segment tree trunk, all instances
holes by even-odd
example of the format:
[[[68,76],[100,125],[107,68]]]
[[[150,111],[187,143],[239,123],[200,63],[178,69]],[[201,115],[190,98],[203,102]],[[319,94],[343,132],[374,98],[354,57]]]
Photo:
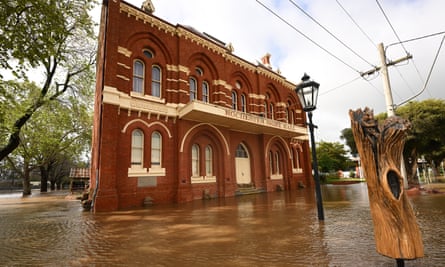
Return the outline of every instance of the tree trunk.
[[[403,178],[400,173],[400,165],[403,148],[406,138],[406,132],[410,126],[409,121],[393,116],[385,120],[384,124],[379,126],[373,116],[373,111],[368,108],[364,110],[349,111],[351,126],[367,182],[370,208],[374,226],[374,234],[378,253],[396,259],[415,259],[424,255],[421,234],[412,208],[403,188]]]
[[[41,183],[40,192],[47,192],[48,190],[48,184],[47,186],[48,178],[48,172],[47,168],[44,167],[46,166],[40,166],[41,179]]]
[[[408,183],[410,185],[417,185],[419,184],[419,180],[417,176],[417,152],[415,148],[413,148],[408,151],[407,152],[405,147],[404,160],[404,161],[406,165],[406,171]]]
[[[50,190],[53,191],[56,189],[56,181],[52,180],[50,180]]]
[[[30,176],[30,172],[29,163],[25,158],[23,169],[24,167],[23,174],[23,191],[22,195],[24,196],[28,196],[31,195],[31,189]]]

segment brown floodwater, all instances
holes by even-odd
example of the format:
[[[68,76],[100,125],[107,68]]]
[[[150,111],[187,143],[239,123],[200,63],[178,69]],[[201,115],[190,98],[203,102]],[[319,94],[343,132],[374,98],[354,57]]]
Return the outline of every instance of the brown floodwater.
[[[366,183],[351,185],[340,185],[322,186],[325,222],[318,222],[314,193],[307,190],[259,194],[225,199],[202,200],[184,204],[156,205],[147,209],[94,214],[82,210],[79,201],[65,199],[62,193],[36,194],[32,197],[21,199],[19,194],[0,195],[0,266],[7,266],[367,266],[395,266],[395,260],[382,256],[375,251],[372,221],[370,215]],[[445,266],[445,195],[432,194],[410,197],[423,235],[425,258],[405,262],[405,266]]]

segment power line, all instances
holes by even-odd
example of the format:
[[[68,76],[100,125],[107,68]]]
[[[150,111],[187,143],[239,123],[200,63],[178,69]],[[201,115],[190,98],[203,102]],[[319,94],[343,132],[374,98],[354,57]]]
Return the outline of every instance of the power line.
[[[260,4],[262,6],[272,14],[290,27],[295,31],[304,37],[318,47],[334,58],[342,63],[354,71],[360,74],[360,72],[349,64],[344,61],[337,56],[332,53],[322,46],[309,37],[299,30],[270,8],[262,3],[261,1],[257,0],[255,1]]]
[[[405,84],[411,92],[411,93],[415,94],[414,90],[413,89],[409,84],[408,82],[402,74],[398,68],[398,65],[394,65],[395,68],[401,78],[404,82]]]
[[[407,55],[409,54],[405,46],[404,47],[404,42],[402,42],[400,38],[395,29],[390,21],[383,8],[379,2],[380,1],[376,0],[376,2],[385,18],[399,42],[397,43],[400,44]],[[423,79],[417,66],[414,60],[412,60],[413,64],[414,67],[421,81],[422,83],[423,81]]]
[[[326,91],[322,93],[320,93],[320,96],[327,94],[340,88],[350,84],[357,80],[361,78],[360,76],[358,77],[357,77],[347,82],[333,88]]]
[[[441,41],[441,42],[437,51],[431,67],[429,71],[428,75],[423,88],[422,89],[419,93],[404,101],[397,105],[398,106],[400,106],[417,97],[424,92],[427,87],[429,81],[433,70],[438,57],[443,44],[445,39],[445,34],[444,36]]]
[[[443,34],[445,34],[445,31],[441,31],[443,32],[439,32],[426,35],[410,39],[402,41],[401,41],[394,43],[388,45],[387,48],[391,46],[399,44],[403,44],[409,42],[415,41],[427,38],[432,37]]]
[[[375,66],[369,62],[356,52],[349,46],[347,45],[337,37],[328,29],[325,27],[314,18],[296,3],[292,0],[289,0],[292,4],[308,17],[319,26],[335,39],[340,43],[346,48],[358,57],[371,66]]]
[[[350,14],[343,6],[338,0],[336,0],[337,3],[346,14],[351,20],[358,28],[366,37],[372,44],[374,47],[378,47],[377,46],[374,42],[369,36],[358,24],[353,18]]]
[[[376,0],[376,2],[379,7],[385,18],[392,30],[396,37],[400,43],[406,54],[408,54],[407,49],[406,49],[401,41],[401,40],[394,28],[389,19],[378,0]]]

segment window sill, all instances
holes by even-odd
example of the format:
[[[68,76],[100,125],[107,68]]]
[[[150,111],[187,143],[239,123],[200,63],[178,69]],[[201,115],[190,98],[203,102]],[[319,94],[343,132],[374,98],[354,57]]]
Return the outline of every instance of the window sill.
[[[283,179],[283,175],[281,174],[275,174],[271,175],[270,179],[273,180],[278,180]]]
[[[147,172],[147,168],[143,168],[133,167],[128,169],[128,177],[150,177],[161,176],[165,176],[166,174],[165,168],[149,168]]]
[[[149,176],[164,176],[166,175],[166,171],[165,168],[156,167],[154,168],[149,168],[149,173],[148,171]]]
[[[159,98],[160,97],[156,97],[149,95],[144,95],[140,93],[135,92],[131,91],[133,92],[130,92],[130,96],[136,98],[158,103],[165,104],[165,99]]]
[[[294,174],[303,173],[303,169],[299,168],[293,168],[292,171]]]
[[[132,167],[128,169],[128,177],[143,177],[148,176],[148,173],[146,168],[134,167]]]
[[[191,182],[192,184],[205,183],[216,183],[216,176],[192,176],[191,178]]]

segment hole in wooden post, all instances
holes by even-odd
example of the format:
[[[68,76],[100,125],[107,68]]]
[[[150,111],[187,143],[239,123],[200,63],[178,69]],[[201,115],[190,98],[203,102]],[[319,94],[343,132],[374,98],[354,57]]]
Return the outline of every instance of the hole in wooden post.
[[[400,193],[401,193],[400,182],[398,174],[394,171],[390,170],[387,174],[387,181],[390,188],[391,192],[396,199],[399,199]]]

